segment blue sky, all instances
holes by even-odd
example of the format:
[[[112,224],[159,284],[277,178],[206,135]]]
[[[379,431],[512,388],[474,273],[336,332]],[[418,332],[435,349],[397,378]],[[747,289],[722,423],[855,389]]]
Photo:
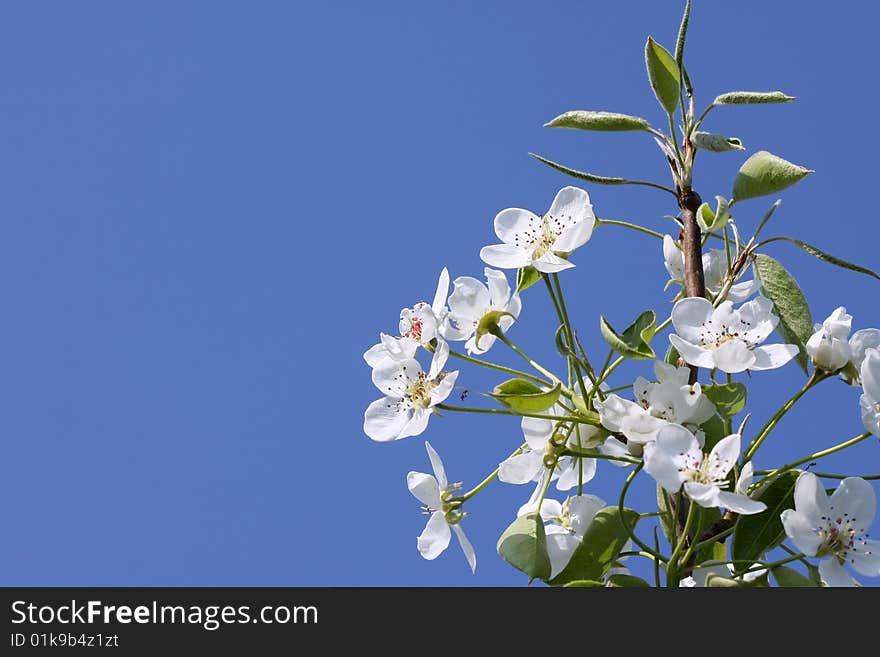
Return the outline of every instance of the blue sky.
[[[0,432],[2,439],[0,582],[5,585],[520,585],[525,579],[495,555],[495,541],[529,490],[496,483],[473,500],[465,526],[480,559],[474,578],[455,545],[434,563],[421,560],[414,542],[425,520],[405,486],[406,471],[428,469],[424,437],[442,454],[451,478],[472,486],[521,442],[517,421],[448,415],[434,419],[425,435],[391,444],[375,444],[362,433],[363,408],[377,396],[361,354],[384,331],[394,330],[399,309],[431,296],[442,266],[457,275],[482,275],[479,247],[493,242],[492,217],[509,205],[543,211],[568,179],[528,158],[529,150],[596,173],[667,181],[664,161],[647,135],[542,130],[542,124],[566,109],[603,109],[642,115],[661,127],[664,119],[647,83],[642,52],[647,34],[672,47],[681,3],[450,2],[446,3],[30,2],[19,0],[0,4],[0,165],[2,225],[0,268],[3,301]],[[779,88],[799,98],[793,105],[717,109],[706,128],[740,137],[750,151],[766,149],[818,171],[788,193],[767,234],[791,234],[868,267],[878,268],[873,196],[879,136],[871,119],[877,100],[873,27],[880,11],[870,3],[854,3],[842,17],[832,5],[758,2],[714,3],[697,0],[686,53],[700,104],[727,90]],[[597,330],[600,313],[622,326],[647,307],[665,318],[670,308],[659,241],[605,226],[579,251],[563,280],[573,319],[595,360],[607,352]],[[857,390],[827,382],[791,413],[762,450],[758,468],[799,457],[860,433]],[[784,244],[767,250],[787,266],[807,293],[816,320],[845,304],[859,328],[880,325],[876,281],[830,267]],[[597,214],[670,231],[671,198],[652,189],[588,187]],[[525,294],[522,320],[510,336],[547,365],[562,369],[553,344],[552,309],[538,286]],[[753,425],[766,419],[803,381],[794,365],[751,378]],[[695,185],[704,198],[728,194],[746,152],[699,157]],[[878,443],[871,441],[823,464],[821,469],[870,473],[880,470]],[[602,464],[592,492],[611,500],[621,484],[619,471]],[[743,202],[735,217],[748,233],[772,199]],[[472,390],[488,389],[499,380],[465,367],[458,381]],[[622,366],[612,385],[628,384],[650,364]],[[654,490],[647,478],[631,498],[645,510]],[[514,365],[498,345],[489,355]]]

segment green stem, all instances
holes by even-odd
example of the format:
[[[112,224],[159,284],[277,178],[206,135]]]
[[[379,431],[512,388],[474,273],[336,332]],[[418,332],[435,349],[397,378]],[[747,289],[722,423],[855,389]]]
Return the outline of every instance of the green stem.
[[[516,369],[503,366],[479,359],[451,350],[450,355],[467,362],[528,379],[536,383],[543,385],[548,385],[547,381],[528,373]]]
[[[742,465],[744,465],[750,460],[772,430],[785,415],[806,392],[821,381],[831,375],[823,373],[821,374],[815,371],[807,383],[772,416],[758,433],[755,438],[748,447],[743,458]]]
[[[496,468],[494,471],[472,489],[457,498],[452,498],[463,502],[467,501],[482,490],[498,476],[500,468]],[[508,458],[511,458],[519,454],[529,445],[524,444],[513,452]]]
[[[667,327],[672,321],[672,317],[670,316],[663,322],[655,328],[655,335]]]
[[[494,335],[519,355],[535,369],[551,380],[554,384],[558,383],[569,398],[573,392],[562,384],[561,380],[554,374],[536,362],[512,342],[499,330],[492,335]]]
[[[562,456],[569,456],[575,458],[591,458],[617,461],[635,464],[639,464],[642,462],[637,459],[621,456],[610,455],[599,452],[582,452],[570,449],[566,449],[559,454]]]
[[[556,290],[564,325],[569,349],[574,353],[575,347],[570,319],[567,310],[560,282],[557,273],[551,274]],[[569,362],[573,364],[576,376],[583,399],[586,400],[588,394],[582,374],[580,369],[580,365],[575,358],[569,355]]]
[[[764,479],[757,483],[754,487],[756,489],[762,486],[765,482],[778,475],[804,464],[842,450],[854,445],[872,436],[872,432],[866,432],[851,439],[792,462],[774,470],[769,472]],[[873,476],[869,478],[880,478],[880,476]],[[833,476],[829,478],[837,478]]]
[[[596,389],[609,375],[626,359],[622,356],[620,356],[612,363],[607,367],[603,371],[598,378],[596,384]]]
[[[618,508],[620,520],[631,540],[643,550],[651,555],[655,558],[667,563],[669,561],[667,558],[647,545],[639,538],[635,535],[634,528],[629,526],[626,521],[624,512],[626,495],[632,482],[644,466],[644,463],[639,463],[628,476],[621,490],[618,502]]]
[[[692,525],[695,518],[697,505],[692,502],[689,505],[688,511],[683,530],[671,554],[667,570],[667,587],[677,587],[679,582],[677,573],[678,567],[678,558],[687,543]]]
[[[732,534],[735,528],[730,526],[729,528],[707,539],[696,543],[692,552],[697,553],[712,544]]]
[[[627,228],[652,236],[661,240],[664,240],[664,235],[660,233],[636,224],[624,221],[608,219],[597,219],[596,222],[597,227],[601,225],[613,225]]]
[[[836,479],[841,480],[855,475],[850,475],[833,474],[823,473],[812,471],[814,475],[821,478]],[[875,475],[856,475],[859,478],[866,480],[880,480],[880,474]]]
[[[463,407],[444,404],[436,404],[435,408],[443,410],[459,412],[505,415],[520,417],[528,417],[551,420],[561,422],[570,422],[600,426],[598,415],[595,418],[581,415],[573,416],[561,416],[524,412],[519,412],[503,409],[487,409]]]

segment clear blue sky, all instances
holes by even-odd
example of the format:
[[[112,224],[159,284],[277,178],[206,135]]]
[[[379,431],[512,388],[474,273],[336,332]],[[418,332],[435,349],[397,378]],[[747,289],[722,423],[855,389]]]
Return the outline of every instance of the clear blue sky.
[[[375,444],[362,433],[363,409],[377,395],[361,355],[382,330],[393,331],[400,308],[432,295],[442,265],[456,275],[480,275],[479,247],[494,242],[491,220],[502,207],[517,206],[543,211],[567,179],[528,158],[531,150],[593,172],[667,181],[663,160],[646,134],[591,134],[541,129],[544,122],[568,109],[603,109],[639,114],[662,126],[663,118],[646,81],[642,52],[647,34],[672,47],[681,3],[463,2],[77,2],[16,0],[0,4],[0,276],[3,304],[0,373],[0,585],[518,585],[525,580],[495,555],[495,541],[530,490],[498,483],[474,499],[464,526],[479,555],[475,578],[455,545],[435,562],[423,562],[414,543],[426,520],[404,485],[407,470],[428,470],[424,437],[443,455],[450,478],[474,485],[520,442],[518,422],[454,416],[434,419],[425,435],[391,444]],[[875,209],[877,134],[876,5],[748,1],[725,3],[697,0],[686,57],[700,104],[729,89],[778,89],[799,97],[790,105],[719,109],[706,128],[740,137],[750,151],[766,149],[818,171],[788,193],[767,234],[791,234],[867,266],[878,268]],[[670,307],[659,241],[610,227],[600,229],[563,277],[575,321],[595,359],[606,354],[597,330],[599,313],[622,325],[648,307],[665,317]],[[857,390],[829,382],[784,421],[756,464],[760,469],[807,454],[861,432]],[[856,327],[879,326],[878,282],[817,262],[785,244],[767,248],[795,273],[819,321],[840,304],[850,309]],[[670,197],[651,189],[589,187],[597,214],[669,231]],[[561,367],[553,345],[551,308],[538,287],[525,294],[523,319],[511,335],[542,361]],[[793,366],[753,376],[753,427],[802,384],[803,375]],[[705,198],[729,193],[733,176],[748,152],[699,157],[695,185]],[[875,440],[823,465],[823,470],[880,471],[880,445]],[[617,470],[601,463],[592,491],[611,500],[622,480]],[[747,232],[763,213],[771,199],[743,203],[736,217]],[[499,381],[464,367],[458,382],[477,391]],[[647,363],[622,368],[614,386],[650,371]],[[646,479],[631,499],[650,501],[653,483]],[[498,345],[489,355],[514,363]]]

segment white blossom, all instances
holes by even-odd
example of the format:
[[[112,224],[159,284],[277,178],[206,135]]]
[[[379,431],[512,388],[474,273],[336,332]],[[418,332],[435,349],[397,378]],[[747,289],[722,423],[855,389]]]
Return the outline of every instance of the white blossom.
[[[880,329],[872,328],[858,330],[853,333],[849,340],[849,344],[851,352],[851,357],[850,362],[852,367],[847,369],[843,374],[849,383],[855,386],[861,385],[860,371],[868,349],[876,349],[880,348]]]
[[[421,555],[428,560],[432,560],[439,556],[447,547],[451,538],[451,531],[455,532],[472,572],[476,570],[476,557],[473,547],[458,524],[467,514],[460,510],[460,506],[450,500],[462,488],[460,483],[449,485],[441,458],[426,440],[425,446],[431,462],[434,475],[412,471],[407,474],[407,484],[410,491],[424,506],[423,511],[430,516],[424,530],[417,540],[417,547]]]
[[[511,289],[504,272],[486,267],[484,271],[487,281],[487,285],[470,276],[459,277],[453,282],[454,290],[448,299],[449,311],[441,331],[445,338],[451,340],[467,340],[465,347],[469,354],[482,354],[489,350],[497,336],[479,331],[481,321],[492,312],[497,319],[497,323],[502,332],[506,332],[519,315],[521,308],[521,299],[517,293],[511,294]]]
[[[730,373],[737,373],[746,370],[765,370],[780,367],[797,355],[798,347],[791,344],[775,344],[759,346],[775,328],[779,318],[772,314],[772,302],[761,296],[734,309],[731,301],[722,302],[716,309],[707,299],[692,297],[679,300],[673,308],[672,319],[676,333],[669,335],[670,341],[685,361],[691,365],[708,369],[717,369]]]
[[[725,281],[728,271],[727,253],[716,248],[703,253],[702,259],[705,287],[713,296],[719,294]],[[664,265],[673,282],[683,283],[684,277],[684,258],[682,250],[670,235],[664,235],[663,242]],[[728,291],[726,299],[736,303],[743,302],[756,293],[760,287],[760,281],[754,279],[733,284]],[[747,268],[743,268],[739,275],[745,272]]]
[[[860,375],[863,391],[860,401],[861,414],[863,423],[866,429],[876,436],[880,438],[880,349],[872,348],[866,350],[861,366]]]
[[[876,577],[880,575],[880,542],[867,538],[867,531],[876,513],[876,497],[873,489],[869,483],[859,477],[845,477],[829,498],[818,477],[810,472],[804,472],[797,479],[794,494],[795,509],[787,509],[782,512],[781,518],[786,534],[800,551],[807,556],[823,558],[819,565],[819,572],[823,581],[829,586],[855,586],[856,582],[843,567],[846,563],[861,575]]]
[[[510,207],[500,212],[494,219],[495,234],[504,243],[483,247],[479,255],[490,266],[506,269],[517,269],[531,265],[540,272],[553,273],[575,266],[565,258],[572,252],[590,239],[596,222],[588,193],[577,187],[564,187],[557,194],[548,212],[542,218],[527,210]]]
[[[424,372],[420,364],[413,359],[399,361],[388,358],[382,361],[372,372],[373,383],[386,396],[369,404],[364,416],[364,431],[372,439],[378,441],[389,441],[420,434],[424,431],[436,405],[442,403],[451,393],[459,372],[443,372],[449,352],[448,345],[444,342],[438,344],[428,373]]]
[[[752,499],[740,492],[731,492],[723,490],[729,486],[728,475],[739,456],[741,443],[739,434],[732,434],[720,440],[708,455],[704,454],[696,437],[684,427],[674,424],[668,424],[660,429],[654,442],[645,445],[645,469],[666,491],[675,494],[684,486],[684,491],[691,500],[704,507],[722,507],[741,514],[756,514],[767,508],[764,503]]]
[[[851,359],[852,351],[848,339],[851,328],[852,316],[846,313],[845,307],[841,306],[834,310],[831,315],[820,324],[815,324],[813,333],[805,345],[807,353],[816,367],[831,372],[836,372],[845,366]]]

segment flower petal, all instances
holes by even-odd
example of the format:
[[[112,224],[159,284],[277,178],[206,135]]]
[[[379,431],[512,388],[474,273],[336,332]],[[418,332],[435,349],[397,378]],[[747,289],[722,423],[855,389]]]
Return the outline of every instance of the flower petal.
[[[708,473],[714,480],[719,481],[725,479],[739,457],[741,446],[741,439],[739,434],[732,434],[718,441],[711,451],[708,457]]]
[[[687,496],[692,500],[701,506],[709,508],[721,506],[719,499],[720,490],[717,485],[706,484],[690,481],[684,482],[684,489]]]
[[[364,415],[364,433],[373,440],[384,442],[398,439],[401,432],[409,420],[409,414],[406,408],[398,399],[386,397],[372,402],[367,408]]]
[[[434,476],[424,473],[412,471],[407,474],[407,485],[410,492],[421,502],[426,506],[433,510],[439,510],[442,505],[440,494],[440,490],[437,479]]]
[[[759,280],[751,279],[753,280],[737,283],[732,285],[726,298],[734,303],[739,303],[745,301],[759,291],[761,284]]]
[[[427,440],[425,446],[434,472],[440,488],[442,490],[447,488],[448,484],[444,466],[441,458]]]
[[[431,308],[436,317],[440,318],[447,301],[450,279],[448,269],[444,267],[439,277],[438,283],[432,303]]]
[[[454,524],[452,528],[458,539],[467,561],[473,573],[475,574],[476,564],[476,555],[472,545],[458,524]]]
[[[707,369],[715,369],[715,362],[713,356],[712,351],[704,349],[697,345],[685,340],[675,333],[668,336],[671,344],[679,353],[679,354],[688,364]]]
[[[815,555],[822,543],[822,538],[817,534],[814,523],[804,514],[798,511],[791,509],[785,509],[780,516],[786,534],[796,547],[807,556],[815,556]]]
[[[863,539],[856,542],[858,550],[850,552],[851,564],[856,571],[863,575],[871,577],[876,577],[880,576],[880,541],[871,539]]]
[[[823,560],[819,563],[819,573],[822,580],[829,587],[854,587],[858,584],[836,559],[832,558]]]
[[[700,343],[704,330],[704,326],[713,315],[714,309],[711,303],[706,298],[689,297],[676,302],[672,312],[672,320],[677,334],[686,341],[696,344]]]
[[[632,458],[627,446],[627,445],[616,438],[612,437],[608,437],[603,444],[601,448],[602,453],[610,456],[627,457]],[[633,464],[625,461],[611,460],[611,463],[616,466],[623,468],[629,467]]]
[[[538,475],[543,464],[543,452],[530,450],[524,453],[510,457],[499,464],[498,478],[503,482],[513,484],[523,484],[532,481]]]
[[[431,413],[429,410],[422,408],[417,408],[413,410],[411,417],[401,430],[398,439],[419,435],[425,431],[429,422]]]
[[[737,373],[754,368],[755,358],[754,351],[750,350],[744,341],[739,339],[734,339],[721,344],[714,352],[713,356],[716,367],[721,370],[728,373]]]
[[[551,565],[551,571],[550,578],[553,578],[563,571],[571,559],[575,551],[581,542],[579,538],[569,533],[563,529],[562,532],[555,532],[546,534],[546,546]]]
[[[480,252],[480,257],[482,261],[491,266],[503,269],[518,269],[532,264],[531,253],[525,249],[511,244],[497,244],[483,247]]]
[[[880,437],[880,404],[872,399],[866,394],[861,394],[860,399],[861,417],[866,430],[870,432],[875,436]]]
[[[547,252],[537,259],[530,263],[539,271],[545,273],[555,273],[566,269],[573,268],[575,265],[567,260],[560,257],[551,252]]]
[[[728,510],[744,515],[756,514],[766,510],[767,507],[765,503],[749,498],[748,496],[726,491],[719,491],[717,498],[720,505]]]
[[[555,241],[552,248],[554,252],[561,253],[570,253],[587,242],[591,237],[595,224],[591,221],[581,221],[565,228],[560,235]]]
[[[699,446],[694,436],[682,426],[674,424],[667,424],[658,431],[655,441],[645,444],[644,453],[645,470],[662,486],[669,492],[674,493],[680,489],[684,479],[681,470],[681,464],[682,454],[688,454],[695,450],[699,451]]]
[[[580,495],[571,497],[569,501],[569,512],[572,528],[575,534],[579,537],[583,536],[592,522],[598,511],[606,506],[605,501],[595,495],[587,494]]]
[[[388,359],[381,362],[372,372],[372,380],[375,386],[386,396],[400,398],[404,397],[409,383],[417,379],[424,372],[418,362],[413,359],[399,361]]]
[[[860,371],[863,389],[866,394],[876,402],[880,402],[880,349],[872,348],[866,350],[865,355]]]
[[[866,481],[859,477],[848,477],[843,480],[831,496],[829,502],[832,522],[838,518],[842,517],[844,522],[848,519],[857,527],[867,530],[873,521],[876,511],[876,497],[873,487]]]
[[[524,417],[521,421],[521,428],[527,443],[532,450],[544,450],[548,441],[552,434],[554,425],[553,421],[545,419]]]
[[[786,364],[799,353],[798,347],[791,344],[772,344],[760,346],[752,350],[755,360],[749,369],[756,371],[772,369],[780,367]]]
[[[460,371],[454,371],[446,374],[436,387],[431,390],[431,400],[430,404],[432,407],[445,401],[451,393],[457,380]]]
[[[530,211],[519,208],[508,208],[498,213],[493,221],[495,233],[502,242],[512,245],[523,235],[528,235],[530,231],[535,230],[540,233],[543,223],[542,219]]]
[[[560,461],[562,470],[556,485],[557,490],[564,491],[570,490],[581,481],[584,484],[592,480],[595,476],[597,468],[597,460],[592,458],[581,458],[563,457]],[[563,465],[563,459],[566,459]]]
[[[684,276],[684,260],[682,251],[670,235],[664,235],[663,240],[663,245],[664,265],[671,278],[677,280],[682,280]]]
[[[434,352],[428,375],[429,379],[433,380],[439,375],[446,363],[450,352],[450,348],[447,342],[441,338],[437,338],[437,345]]]
[[[417,539],[417,547],[422,557],[428,560],[432,560],[438,557],[447,547],[450,541],[451,537],[450,527],[446,521],[442,511],[436,511],[430,517],[422,533]]]
[[[595,218],[588,193],[579,187],[567,186],[559,190],[545,216],[552,225],[556,224],[565,227],[581,222],[594,224]]]
[[[484,271],[488,284],[488,289],[491,307],[497,309],[501,309],[505,308],[509,301],[511,292],[509,283],[507,278],[503,271],[498,270],[487,267]]]
[[[822,519],[831,516],[827,494],[818,477],[809,472],[803,472],[797,479],[794,495],[795,507],[798,512],[806,517],[812,527],[822,525]]]

